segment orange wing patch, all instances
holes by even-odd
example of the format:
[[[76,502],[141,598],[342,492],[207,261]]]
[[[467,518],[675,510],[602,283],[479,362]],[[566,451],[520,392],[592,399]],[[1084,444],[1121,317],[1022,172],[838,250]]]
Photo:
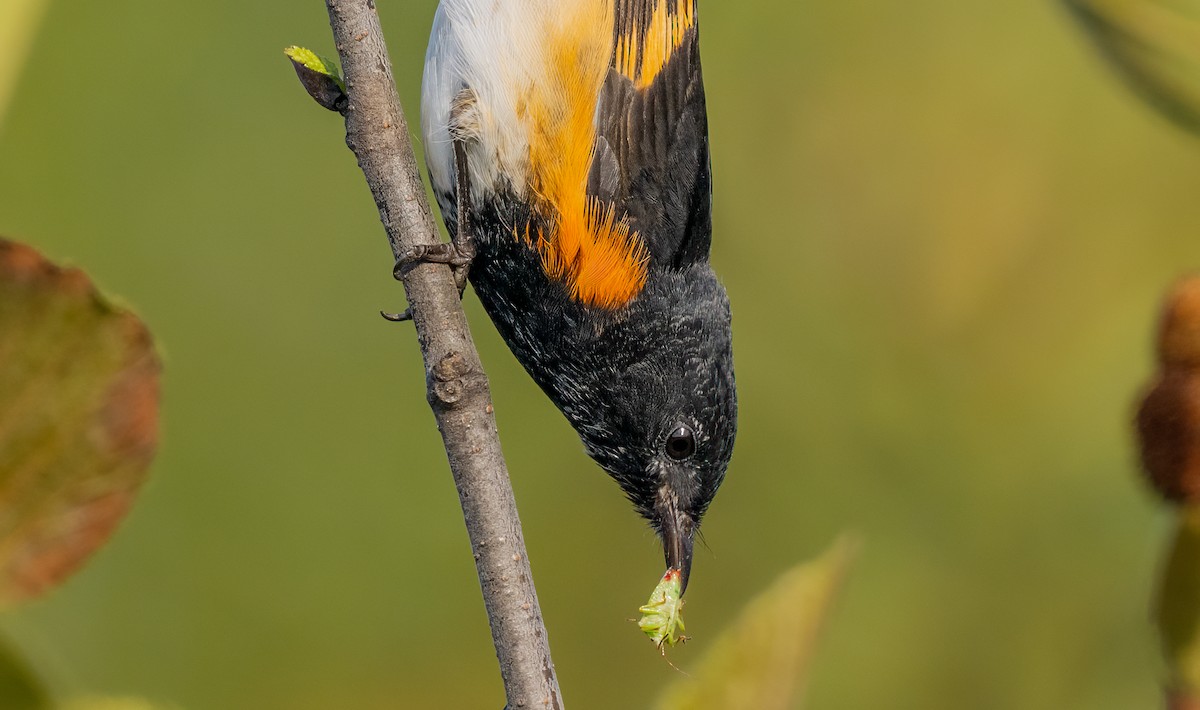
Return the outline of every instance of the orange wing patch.
[[[695,24],[695,0],[650,0],[654,7],[644,31],[642,23],[634,20],[623,22],[618,29],[614,59],[614,65],[617,70],[632,81],[639,90],[649,87],[668,62],[671,56],[682,44],[686,34]]]
[[[544,272],[565,284],[572,298],[591,307],[620,308],[641,292],[645,283],[648,254],[641,240],[614,208],[587,196],[587,180],[594,153],[596,104],[609,66],[612,50],[612,2],[582,3],[563,3],[570,15],[559,18],[548,33],[543,55],[547,73],[545,82],[535,82],[518,104],[518,113],[530,130],[529,184],[550,232],[530,234],[527,227],[524,238],[539,251]]]

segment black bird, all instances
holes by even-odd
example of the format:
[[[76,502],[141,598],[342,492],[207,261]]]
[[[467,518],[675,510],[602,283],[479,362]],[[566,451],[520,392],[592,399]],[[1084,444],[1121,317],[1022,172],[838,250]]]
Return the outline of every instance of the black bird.
[[[432,182],[453,242],[404,257],[398,267],[415,260],[448,261],[466,275],[511,351],[577,430],[589,455],[609,473],[662,538],[668,567],[680,570],[686,589],[696,531],[727,471],[736,433],[736,402],[728,298],[709,265],[712,197],[706,111],[699,53],[696,0],[440,0],[427,55],[422,100],[422,129]]]

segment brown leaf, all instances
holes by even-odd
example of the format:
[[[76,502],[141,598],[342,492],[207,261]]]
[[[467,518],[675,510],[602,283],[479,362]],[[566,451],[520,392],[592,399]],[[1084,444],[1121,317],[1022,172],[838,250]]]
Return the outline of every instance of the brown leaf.
[[[148,330],[136,316],[103,298],[83,271],[57,267],[28,246],[0,239],[0,605],[9,605],[44,593],[77,569],[109,536],[128,510],[152,460],[157,445],[160,362]]]
[[[1144,397],[1137,414],[1137,426],[1143,467],[1152,486],[1167,500],[1173,502],[1200,500],[1200,277],[1191,276],[1176,283],[1165,300],[1158,341],[1159,375]]]
[[[1163,374],[1145,396],[1137,413],[1137,430],[1140,443],[1142,467],[1152,487],[1168,501],[1176,503],[1200,498],[1200,372],[1176,369]]]

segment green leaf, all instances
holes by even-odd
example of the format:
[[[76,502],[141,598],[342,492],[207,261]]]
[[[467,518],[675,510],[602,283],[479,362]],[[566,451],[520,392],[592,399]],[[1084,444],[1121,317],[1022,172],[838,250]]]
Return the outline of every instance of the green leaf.
[[[1174,122],[1192,132],[1200,132],[1200,0],[1065,0],[1100,49],[1136,93]]]
[[[285,54],[292,62],[297,75],[305,89],[318,104],[330,110],[342,112],[349,102],[345,92],[346,87],[336,64],[304,47],[292,46],[284,49]]]
[[[47,693],[26,662],[11,648],[5,643],[0,643],[0,708],[7,710],[48,710],[51,704]]]
[[[844,537],[817,560],[796,567],[780,576],[769,588],[745,607],[736,621],[723,631],[691,677],[682,678],[667,689],[656,706],[657,710],[783,710],[795,706],[804,688],[808,668],[815,651],[820,631],[836,599],[858,546]]]
[[[285,48],[285,53],[295,64],[299,64],[308,69],[333,79],[344,90],[344,83],[337,65],[333,62],[307,48],[295,46]]]
[[[1168,556],[1160,587],[1157,608],[1157,620],[1164,653],[1170,670],[1173,689],[1186,695],[1200,696],[1200,504],[1181,507],[1174,541]]]
[[[71,700],[60,706],[59,710],[167,710],[175,707],[155,704],[140,698],[120,698],[84,697]]]
[[[136,316],[102,297],[82,270],[58,268],[28,246],[0,239],[0,542],[0,607],[45,593],[73,572],[107,539],[128,510],[146,474],[157,447],[160,363],[148,330]]]
[[[49,4],[48,0],[2,0],[0,4],[0,127],[2,127],[5,116],[19,77],[24,66],[46,8]]]

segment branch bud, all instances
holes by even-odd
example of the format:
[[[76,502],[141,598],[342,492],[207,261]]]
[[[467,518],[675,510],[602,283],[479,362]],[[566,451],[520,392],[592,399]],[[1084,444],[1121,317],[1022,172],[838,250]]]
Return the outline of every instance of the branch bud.
[[[313,99],[324,108],[341,113],[345,112],[349,99],[345,92],[344,82],[336,65],[307,48],[294,46],[284,49],[285,53],[292,63],[299,79],[306,90]]]

